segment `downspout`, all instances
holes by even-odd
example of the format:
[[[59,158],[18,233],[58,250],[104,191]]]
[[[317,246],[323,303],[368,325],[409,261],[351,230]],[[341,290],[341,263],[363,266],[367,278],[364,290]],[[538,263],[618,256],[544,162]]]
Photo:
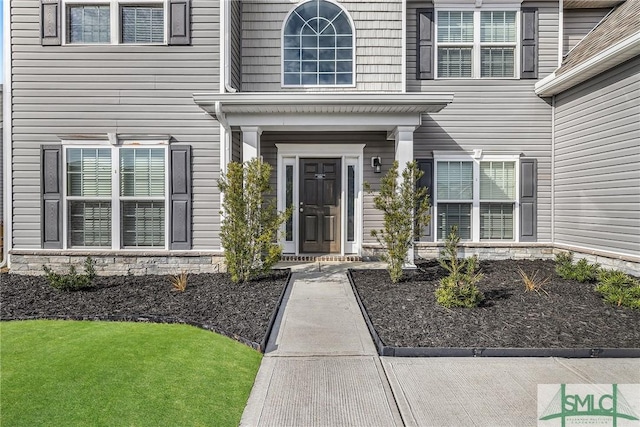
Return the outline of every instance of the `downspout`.
[[[555,245],[555,175],[555,157],[556,127],[555,123],[556,119],[556,95],[553,95],[551,109],[552,107],[551,126],[551,241],[552,245]]]
[[[563,57],[564,57],[563,53],[564,45],[564,29],[563,6],[563,0],[559,0],[559,24],[558,29],[559,27],[558,36],[558,67],[562,66]]]
[[[402,86],[402,91],[404,94],[407,90],[407,0],[402,0],[402,42],[401,40],[402,48],[402,66],[402,72],[401,76]]]
[[[12,227],[13,223],[12,218],[12,153],[12,78],[11,51],[12,47],[11,38],[11,0],[4,0],[3,5],[3,59],[4,63],[3,72],[3,125],[2,134],[3,140],[2,149],[3,159],[3,174],[2,178],[3,192],[3,205],[2,220],[4,225],[4,229],[1,267],[10,267],[9,258],[9,250],[12,245]]]

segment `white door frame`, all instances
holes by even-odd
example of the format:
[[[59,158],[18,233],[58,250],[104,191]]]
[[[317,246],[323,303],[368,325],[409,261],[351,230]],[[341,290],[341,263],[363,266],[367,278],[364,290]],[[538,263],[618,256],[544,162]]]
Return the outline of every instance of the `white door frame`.
[[[283,251],[286,254],[299,255],[299,187],[299,162],[301,158],[341,158],[341,187],[340,191],[341,211],[341,245],[340,255],[351,254],[361,255],[362,246],[363,224],[363,170],[364,148],[366,144],[325,144],[277,143],[277,209],[283,212],[286,208],[286,165],[293,165],[293,204],[294,208],[292,217],[293,229],[293,241],[286,241],[285,226],[281,226]],[[355,166],[355,187],[354,240],[347,243],[347,231],[346,227],[347,215],[347,174],[348,166]]]

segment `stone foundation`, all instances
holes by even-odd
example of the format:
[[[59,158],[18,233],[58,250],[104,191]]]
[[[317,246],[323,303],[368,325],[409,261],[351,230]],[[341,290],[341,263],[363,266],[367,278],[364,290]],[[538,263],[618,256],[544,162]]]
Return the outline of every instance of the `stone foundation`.
[[[79,273],[83,273],[85,261],[88,255],[95,261],[95,270],[98,275],[138,275],[155,274],[162,275],[177,274],[183,271],[190,273],[216,273],[224,270],[224,256],[219,253],[191,252],[172,253],[166,252],[125,252],[121,253],[97,252],[44,251],[12,251],[10,255],[11,268],[10,273],[33,275],[42,275],[44,265],[59,273],[67,273],[71,265],[75,265]]]

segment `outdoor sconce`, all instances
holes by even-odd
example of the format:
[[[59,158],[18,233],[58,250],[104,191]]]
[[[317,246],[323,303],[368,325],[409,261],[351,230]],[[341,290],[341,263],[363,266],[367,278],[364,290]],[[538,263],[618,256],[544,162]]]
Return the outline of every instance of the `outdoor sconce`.
[[[380,173],[381,171],[381,164],[380,157],[372,157],[371,160],[371,165],[374,170],[374,173]]]

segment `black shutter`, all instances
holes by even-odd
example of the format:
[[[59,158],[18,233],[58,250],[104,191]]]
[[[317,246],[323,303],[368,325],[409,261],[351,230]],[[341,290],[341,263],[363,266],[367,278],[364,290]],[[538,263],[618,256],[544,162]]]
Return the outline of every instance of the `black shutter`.
[[[170,146],[170,222],[171,226],[170,233],[170,249],[179,250],[186,250],[191,249],[192,241],[192,233],[191,226],[192,222],[191,205],[192,186],[191,179],[191,146]]]
[[[41,12],[40,16],[41,32],[41,45],[46,46],[61,45],[61,19],[60,0],[41,0]]]
[[[55,146],[42,146],[41,153],[41,183],[42,205],[41,219],[42,225],[42,247],[46,249],[62,249],[62,176],[62,146],[57,145]]]
[[[434,166],[433,159],[425,159],[421,160],[417,160],[418,168],[424,173],[418,182],[418,187],[427,187],[427,193],[431,207],[430,211],[431,217],[431,222],[422,231],[420,240],[425,241],[434,241],[433,230],[433,195]]]
[[[521,159],[520,164],[520,241],[525,242],[533,242],[537,240],[537,159]]]
[[[191,15],[191,11],[190,0],[170,0],[169,5],[169,45],[190,45],[191,43],[190,25]]]
[[[417,12],[417,59],[416,63],[417,75],[417,79],[434,79],[434,29],[433,25],[434,19],[434,9],[418,9]]]
[[[538,79],[538,73],[538,12],[537,8],[522,8],[522,34],[521,57],[521,78],[526,79]]]

